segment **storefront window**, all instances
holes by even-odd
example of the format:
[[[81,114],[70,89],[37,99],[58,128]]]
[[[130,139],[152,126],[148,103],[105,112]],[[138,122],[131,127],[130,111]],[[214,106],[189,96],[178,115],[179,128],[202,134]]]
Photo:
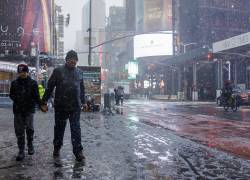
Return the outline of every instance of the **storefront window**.
[[[9,92],[11,82],[13,78],[13,74],[9,72],[0,72],[0,96],[4,96],[8,94]]]

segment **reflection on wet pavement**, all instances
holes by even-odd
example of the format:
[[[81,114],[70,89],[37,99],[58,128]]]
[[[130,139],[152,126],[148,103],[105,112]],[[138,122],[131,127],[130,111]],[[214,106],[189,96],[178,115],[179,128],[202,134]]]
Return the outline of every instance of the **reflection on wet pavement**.
[[[190,139],[208,146],[249,158],[250,158],[250,145],[249,141],[250,137],[250,122],[238,121],[232,120],[215,116],[216,112],[216,108],[207,106],[206,107],[188,106],[188,109],[196,107],[197,109],[193,111],[202,112],[206,110],[207,115],[203,114],[195,114],[191,110],[190,112],[181,110],[181,113],[177,113],[175,108],[175,113],[167,108],[154,108],[152,109],[148,108],[149,111],[145,113],[145,110],[142,114],[142,109],[136,110],[133,110],[134,114],[136,111],[139,117],[142,117],[141,121],[149,124],[159,126],[173,131],[177,134],[183,137]],[[152,110],[155,113],[151,113]],[[144,109],[144,107],[140,107]]]

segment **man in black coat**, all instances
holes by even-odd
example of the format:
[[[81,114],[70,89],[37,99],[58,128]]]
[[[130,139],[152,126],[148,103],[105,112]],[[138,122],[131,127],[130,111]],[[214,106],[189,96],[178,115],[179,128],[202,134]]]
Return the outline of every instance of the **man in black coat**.
[[[224,83],[224,87],[222,89],[222,96],[226,102],[227,101],[231,98],[231,97],[233,93],[233,85],[230,80],[226,80]]]
[[[42,108],[45,112],[47,108],[47,102],[51,96],[54,89],[55,89],[54,105],[55,111],[54,142],[53,140],[54,148],[53,154],[54,158],[59,157],[61,148],[63,144],[63,140],[67,119],[69,119],[70,123],[71,135],[71,139],[73,147],[73,152],[75,156],[77,161],[81,161],[85,158],[82,152],[81,137],[80,118],[80,114],[82,105],[85,105],[85,94],[83,80],[83,75],[80,69],[76,68],[76,64],[78,60],[77,53],[72,50],[67,53],[66,58],[66,64],[60,67],[55,68],[48,82],[47,88],[44,95],[42,99],[43,104]]]
[[[35,110],[36,105],[40,103],[40,99],[38,89],[38,85],[36,81],[30,78],[29,73],[28,75],[29,70],[27,64],[19,64],[17,68],[18,78],[11,83],[10,92],[10,97],[13,101],[14,124],[15,132],[17,138],[17,142],[19,150],[19,152],[16,158],[17,161],[22,161],[25,157],[25,151],[24,153],[25,145],[25,131],[26,131],[28,150],[28,154],[30,155],[34,154],[33,139],[34,132],[33,121]]]

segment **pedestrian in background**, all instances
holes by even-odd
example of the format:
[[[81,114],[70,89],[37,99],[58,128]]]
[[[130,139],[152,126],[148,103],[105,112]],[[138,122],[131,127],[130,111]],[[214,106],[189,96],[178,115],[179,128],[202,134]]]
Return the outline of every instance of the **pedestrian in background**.
[[[119,100],[118,93],[118,89],[116,88],[114,88],[114,92],[115,102],[116,105],[119,105]]]
[[[26,133],[27,142],[28,150],[28,154],[33,156],[34,152],[33,139],[34,133],[34,129],[33,122],[35,110],[36,105],[40,105],[41,103],[39,95],[38,86],[37,82],[30,77],[28,73],[29,73],[29,67],[25,64],[19,64],[17,68],[18,78],[11,83],[10,92],[10,97],[13,101],[14,124],[15,132],[17,138],[17,142],[19,150],[16,160],[19,161],[23,160],[25,157],[25,131]]]
[[[54,158],[60,157],[60,150],[63,144],[63,140],[67,119],[69,119],[71,132],[71,139],[73,147],[73,152],[75,156],[77,161],[81,161],[85,159],[85,158],[82,152],[83,148],[81,144],[81,138],[80,117],[81,109],[82,105],[86,107],[85,100],[85,95],[83,79],[83,75],[80,69],[79,70],[76,66],[78,60],[78,56],[75,51],[71,50],[67,54],[65,59],[66,61],[65,65],[55,68],[51,76],[48,81],[47,87],[44,95],[42,99],[43,105],[42,107],[43,111],[47,111],[47,102],[51,96],[54,89],[55,88],[54,106],[55,112],[54,141],[53,139],[54,149],[53,154]]]
[[[122,103],[120,104],[123,105],[124,95],[124,87],[122,86],[118,86],[118,92],[117,90],[118,100],[118,104]]]

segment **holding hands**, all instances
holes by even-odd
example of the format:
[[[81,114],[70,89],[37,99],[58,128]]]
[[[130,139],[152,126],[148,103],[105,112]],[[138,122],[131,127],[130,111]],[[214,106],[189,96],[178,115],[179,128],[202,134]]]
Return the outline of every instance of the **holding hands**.
[[[48,107],[47,104],[44,104],[40,106],[41,111],[45,113],[48,111]]]

